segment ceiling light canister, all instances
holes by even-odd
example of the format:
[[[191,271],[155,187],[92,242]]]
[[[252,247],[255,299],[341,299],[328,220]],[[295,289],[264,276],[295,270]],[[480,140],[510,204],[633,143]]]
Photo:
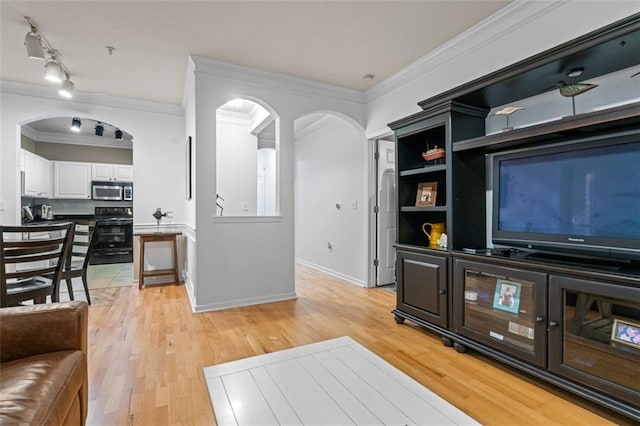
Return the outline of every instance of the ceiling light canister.
[[[104,126],[99,122],[98,122],[95,127],[95,135],[98,136],[103,136],[104,128]]]
[[[81,128],[81,121],[78,117],[74,117],[72,120],[71,129],[72,131],[79,132]]]
[[[45,73],[45,79],[49,81],[60,83],[62,80],[60,75],[61,73],[61,68],[55,57],[50,57],[47,61],[45,65],[46,72]]]
[[[582,75],[584,71],[584,68],[582,67],[577,67],[571,69],[566,72],[566,76],[572,78],[577,77]]]
[[[74,86],[75,88],[74,83],[67,78],[65,81],[63,81],[61,86],[58,92],[59,94],[60,95],[66,98],[72,98],[73,94]]]
[[[44,60],[45,58],[43,47],[40,38],[31,30],[25,37],[24,45],[26,46],[27,54],[29,58]]]
[[[115,134],[115,139],[118,140],[122,140],[123,138],[123,133],[120,129],[116,129]]]

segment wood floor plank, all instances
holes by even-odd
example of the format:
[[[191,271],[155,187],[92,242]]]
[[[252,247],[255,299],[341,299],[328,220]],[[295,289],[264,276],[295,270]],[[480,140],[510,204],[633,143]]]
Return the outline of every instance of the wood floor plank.
[[[473,352],[462,354],[443,346],[438,337],[407,321],[404,325],[396,324],[390,312],[395,306],[395,294],[383,289],[364,289],[308,268],[296,267],[296,300],[197,314],[192,313],[184,286],[169,285],[138,290],[136,286],[96,289],[91,292],[92,304],[89,308],[89,425],[169,424],[174,425],[214,425],[215,421],[202,368],[343,336],[348,336],[480,422],[487,425],[528,424],[632,425],[629,419]]]

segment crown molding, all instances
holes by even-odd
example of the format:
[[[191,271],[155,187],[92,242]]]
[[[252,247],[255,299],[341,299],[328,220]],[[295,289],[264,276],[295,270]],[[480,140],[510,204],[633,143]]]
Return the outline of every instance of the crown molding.
[[[517,28],[532,22],[564,5],[567,1],[538,1],[516,0],[463,33],[457,36],[394,74],[371,87],[365,91],[365,99],[367,103],[374,101],[407,84],[418,78],[423,78],[440,68],[467,55],[471,52],[481,49],[501,38],[506,37]]]
[[[251,122],[251,118],[245,113],[235,111],[231,111],[222,109],[218,109],[216,112],[216,119],[221,123],[232,124],[246,126],[250,126]]]
[[[22,126],[21,127],[21,134],[25,136],[34,141],[39,142],[39,132],[34,129],[28,125],[24,125]]]
[[[74,97],[69,100],[61,98],[54,87],[37,85],[1,80],[0,83],[0,93],[49,99],[61,102],[75,104],[84,104],[125,109],[130,110],[171,115],[184,116],[184,111],[182,105],[155,102],[137,99],[120,97],[84,92],[74,92]]]
[[[295,129],[295,140],[299,141],[306,138],[330,124],[335,118],[329,114],[322,114],[316,119],[311,121],[303,126]]]
[[[269,125],[275,121],[275,116],[272,114],[267,115],[262,121],[256,124],[256,125],[251,131],[252,134],[257,135],[261,134]],[[270,132],[273,133],[275,138],[275,132]]]
[[[296,94],[334,100],[363,105],[365,100],[363,91],[345,88],[338,86],[291,76],[279,73],[257,69],[229,63],[197,55],[191,55],[190,57],[194,64],[194,72],[197,76],[208,77],[214,77],[241,82],[248,84]]]

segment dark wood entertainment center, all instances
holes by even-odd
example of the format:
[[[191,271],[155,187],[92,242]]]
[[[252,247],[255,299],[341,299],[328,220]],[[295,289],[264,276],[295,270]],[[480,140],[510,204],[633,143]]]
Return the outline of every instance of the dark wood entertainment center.
[[[526,252],[514,250],[482,250],[488,246],[486,217],[488,156],[517,148],[552,146],[572,140],[627,132],[640,139],[640,102],[635,102],[486,136],[485,119],[491,109],[539,94],[565,79],[566,70],[577,67],[584,68],[581,82],[640,64],[640,13],[620,21],[419,103],[423,111],[389,124],[396,137],[396,178],[398,199],[396,247],[397,306],[393,313],[398,324],[410,320],[441,336],[444,344],[462,352],[470,348],[629,417],[640,422],[640,345],[627,344],[611,333],[616,324],[640,324],[640,266],[637,262],[619,263],[591,259],[583,263],[559,257],[535,257]],[[448,237],[446,247],[432,247],[422,228],[425,223],[443,223]],[[515,310],[498,306],[496,287],[504,285],[518,287],[518,304]],[[437,182],[435,206],[416,206],[418,184],[426,182]],[[425,162],[422,157],[428,140],[428,148],[445,148],[445,161]]]

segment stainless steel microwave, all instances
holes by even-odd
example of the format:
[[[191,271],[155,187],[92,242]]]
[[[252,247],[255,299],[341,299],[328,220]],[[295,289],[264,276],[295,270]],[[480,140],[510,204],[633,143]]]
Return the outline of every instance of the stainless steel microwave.
[[[112,182],[92,181],[92,199],[97,200],[124,201],[131,201],[133,198],[132,183]]]

